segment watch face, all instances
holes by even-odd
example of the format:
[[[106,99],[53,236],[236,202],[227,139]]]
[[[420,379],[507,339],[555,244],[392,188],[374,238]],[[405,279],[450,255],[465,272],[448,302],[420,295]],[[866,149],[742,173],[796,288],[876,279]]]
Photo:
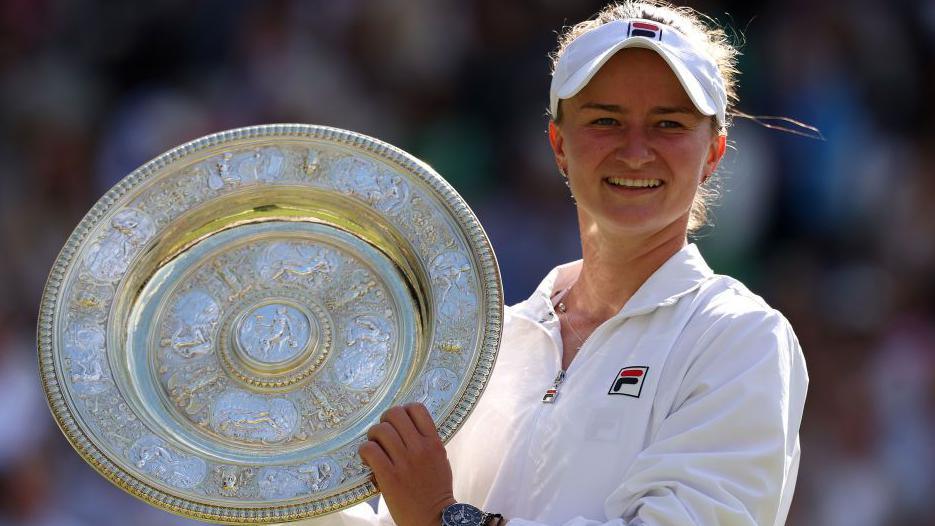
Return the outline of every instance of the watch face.
[[[442,518],[442,524],[445,526],[477,526],[481,525],[484,513],[477,508],[471,505],[463,503],[456,503],[447,507],[443,513]]]

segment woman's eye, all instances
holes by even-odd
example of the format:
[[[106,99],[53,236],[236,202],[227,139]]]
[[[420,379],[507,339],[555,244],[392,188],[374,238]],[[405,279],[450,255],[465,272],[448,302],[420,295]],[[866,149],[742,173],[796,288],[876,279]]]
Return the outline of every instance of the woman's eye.
[[[676,121],[668,120],[657,122],[657,126],[664,128],[672,129],[685,128],[682,124]]]

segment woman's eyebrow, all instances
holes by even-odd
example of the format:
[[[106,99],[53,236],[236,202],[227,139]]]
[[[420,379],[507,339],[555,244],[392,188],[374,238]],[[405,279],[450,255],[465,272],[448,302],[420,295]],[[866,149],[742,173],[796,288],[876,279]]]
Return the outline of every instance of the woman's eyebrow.
[[[613,104],[607,104],[595,102],[586,102],[580,107],[583,109],[592,109],[606,111],[616,113],[624,113],[623,107]]]
[[[694,114],[698,111],[693,108],[682,106],[675,106],[673,107],[656,107],[652,109],[650,113],[655,114],[670,114],[675,113]]]
[[[595,102],[587,102],[581,105],[581,109],[590,109],[623,114],[628,112],[622,106],[615,104],[610,104]],[[694,114],[698,111],[693,108],[685,106],[659,106],[651,109],[650,114],[671,114],[675,113]]]

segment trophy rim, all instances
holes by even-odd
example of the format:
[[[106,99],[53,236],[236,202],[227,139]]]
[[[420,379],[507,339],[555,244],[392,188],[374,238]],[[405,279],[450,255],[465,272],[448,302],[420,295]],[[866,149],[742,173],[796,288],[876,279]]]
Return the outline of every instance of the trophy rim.
[[[469,380],[462,382],[461,394],[437,425],[442,441],[447,442],[465,421],[488,383],[499,348],[503,321],[503,292],[499,269],[491,243],[474,213],[447,181],[425,163],[397,147],[360,133],[321,125],[287,123],[250,126],[217,132],[182,144],[156,157],[133,171],[108,190],[92,207],[69,236],[56,258],[44,287],[38,315],[37,336],[39,374],[49,408],[57,425],[78,454],[99,473],[113,484],[150,505],[184,517],[226,524],[258,524],[296,521],[323,515],[350,507],[379,493],[371,478],[339,493],[330,492],[319,498],[307,498],[295,504],[273,504],[263,507],[232,507],[206,504],[171,493],[142,480],[113,460],[83,427],[81,418],[65,391],[63,373],[56,364],[56,321],[62,310],[64,280],[92,231],[121,201],[128,193],[144,184],[172,163],[204,150],[240,140],[279,138],[303,138],[334,144],[372,155],[395,166],[423,183],[434,193],[462,234],[478,267],[480,312],[484,313],[486,323],[479,332],[476,364],[467,368]]]

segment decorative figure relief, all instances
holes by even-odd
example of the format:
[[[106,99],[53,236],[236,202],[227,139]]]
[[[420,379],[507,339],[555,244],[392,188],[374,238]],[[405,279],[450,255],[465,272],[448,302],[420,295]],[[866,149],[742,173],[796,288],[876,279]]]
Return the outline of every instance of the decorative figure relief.
[[[214,190],[219,190],[225,187],[233,187],[260,182],[271,182],[276,180],[281,176],[284,166],[284,156],[277,148],[263,148],[248,152],[234,154],[230,152],[223,153],[215,163],[213,170],[208,170],[207,181],[208,187]]]
[[[219,491],[222,495],[230,497],[235,496],[246,496],[241,494],[255,476],[257,472],[252,468],[239,468],[232,466],[217,466],[214,470],[214,477]]]
[[[294,307],[277,303],[273,303],[259,307],[246,316],[237,334],[238,340],[245,352],[254,359],[268,363],[275,363],[285,361],[299,354],[308,344],[310,338],[311,324],[305,315]]]
[[[265,467],[260,470],[258,477],[259,492],[262,499],[269,501],[274,500],[287,499],[306,494],[309,490],[307,483],[301,475],[291,469],[281,468]]]
[[[251,179],[255,181],[272,182],[276,180],[281,176],[284,165],[284,156],[277,148],[263,148],[255,151],[244,158],[239,168],[242,176]]]
[[[339,177],[336,184],[339,190],[345,194],[354,196],[366,202],[371,206],[389,214],[397,213],[408,200],[410,192],[408,185],[401,176],[382,170],[372,162],[354,157],[348,157],[338,160],[336,170],[340,173],[345,173],[346,177]]]
[[[108,312],[114,293],[113,287],[109,285],[98,284],[85,281],[78,281],[75,285],[70,306],[70,311],[76,315],[90,318],[98,321],[102,321],[106,319]]]
[[[307,394],[313,403],[307,406],[312,412],[306,415],[305,424],[313,432],[334,428],[338,426],[348,417],[370,402],[374,390],[350,391],[340,384],[324,381],[319,381],[308,385]]]
[[[437,416],[439,411],[449,402],[454,394],[458,381],[458,376],[452,371],[446,368],[438,367],[427,372],[423,375],[422,380],[417,389],[413,393],[412,400],[423,403],[433,416]]]
[[[436,254],[456,247],[450,227],[442,219],[442,214],[428,202],[418,196],[413,196],[410,202],[401,216],[400,221],[400,226],[407,233],[408,238],[419,251],[425,255]]]
[[[165,483],[178,488],[189,489],[201,483],[207,473],[207,467],[204,461],[197,457],[185,455],[174,451],[161,439],[153,435],[147,435],[138,440],[130,449],[128,456],[138,469]]]
[[[318,150],[309,148],[303,162],[303,172],[309,177],[317,177],[320,165],[320,154]]]
[[[296,243],[277,242],[272,244],[263,252],[257,264],[258,273],[264,280],[275,281],[283,277],[294,278],[315,277],[332,273],[337,267],[336,255],[321,247],[314,247]]]
[[[433,260],[430,270],[431,279],[438,289],[436,293],[439,304],[439,310],[442,315],[452,319],[460,319],[468,317],[476,307],[476,300],[471,290],[470,282],[471,276],[471,267],[464,255],[459,252],[449,251],[439,255]]]
[[[220,315],[220,307],[217,301],[205,292],[195,289],[182,296],[176,304],[174,311],[174,330],[171,337],[165,338],[161,342],[163,346],[169,346],[175,353],[184,358],[190,358],[207,354],[213,351],[213,337]]]
[[[71,362],[71,378],[77,391],[83,394],[90,394],[102,392],[109,388],[110,378],[109,369],[106,363],[104,330],[99,326],[88,323],[73,322],[67,329],[64,349]]]
[[[230,293],[227,297],[227,302],[233,302],[245,296],[253,288],[253,284],[244,284],[244,277],[240,276],[233,272],[232,267],[236,268],[242,261],[235,263],[222,262],[220,259],[216,259],[211,262],[211,267],[214,271],[214,275],[221,284],[227,288]]]
[[[225,378],[217,367],[213,364],[197,368],[189,367],[183,368],[172,373],[166,382],[169,395],[179,408],[189,415],[196,415],[210,403],[210,393],[225,386]]]
[[[143,427],[139,420],[122,397],[117,392],[113,384],[108,384],[104,390],[90,394],[82,394],[78,397],[84,402],[86,410],[95,417],[93,421],[100,426],[101,434],[107,441],[116,446],[117,450],[126,451],[143,433]]]
[[[341,478],[341,470],[335,461],[327,457],[326,457],[315,460],[316,461],[298,466],[297,472],[306,480],[310,492],[320,492],[334,487]]]
[[[172,178],[161,181],[146,192],[132,204],[147,213],[153,220],[154,224],[160,227],[164,226],[175,218],[206,198],[205,185],[201,177],[191,175],[183,172]]]
[[[353,442],[333,455],[341,467],[342,476],[340,481],[342,484],[345,480],[352,479],[358,479],[368,476],[371,471],[369,467],[362,460],[358,453],[359,448],[364,439]]]
[[[85,260],[89,274],[96,279],[107,282],[117,281],[127,269],[132,259],[149,239],[154,235],[155,227],[151,219],[145,214],[138,210],[127,208],[118,212],[111,218],[110,229],[105,232],[97,242],[90,246],[86,255]]]
[[[351,388],[356,389],[372,388],[379,384],[386,375],[389,357],[391,331],[389,323],[384,319],[370,315],[361,315],[352,319],[346,331],[345,348],[335,362],[334,366],[338,381]]]
[[[342,285],[339,294],[337,298],[327,303],[329,310],[340,310],[352,303],[373,303],[383,296],[377,281],[369,271],[361,268],[357,268],[340,280]]]
[[[233,186],[240,181],[231,176],[231,168],[230,163],[233,155],[229,152],[225,152],[217,162],[214,171],[209,171],[208,176],[208,186],[213,190],[218,190],[227,185]]]
[[[284,398],[269,398],[240,391],[229,391],[216,400],[211,412],[210,425],[213,430],[225,436],[250,442],[273,443],[285,442],[292,437],[297,427],[298,413],[292,402]]]
[[[335,487],[342,479],[341,469],[333,459],[325,457],[312,462],[300,465],[294,469],[275,467],[268,467],[261,469],[258,478],[258,482],[261,497],[266,500],[275,500],[292,498],[297,496],[324,491]]]

